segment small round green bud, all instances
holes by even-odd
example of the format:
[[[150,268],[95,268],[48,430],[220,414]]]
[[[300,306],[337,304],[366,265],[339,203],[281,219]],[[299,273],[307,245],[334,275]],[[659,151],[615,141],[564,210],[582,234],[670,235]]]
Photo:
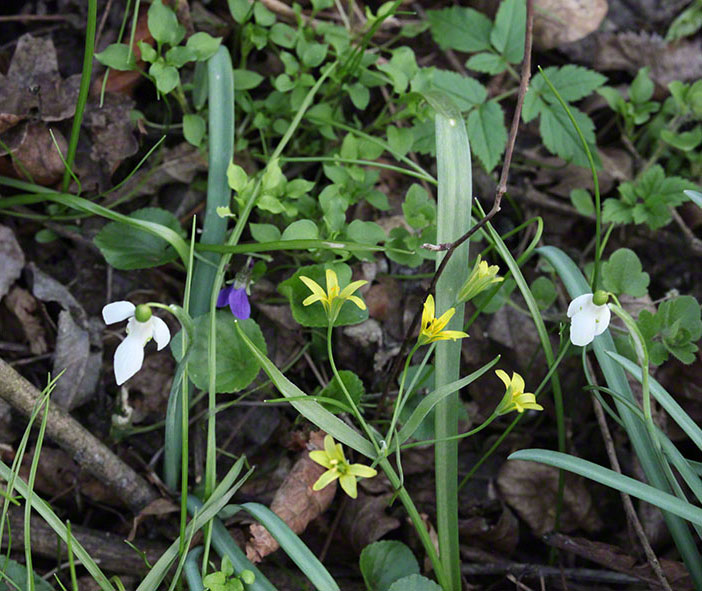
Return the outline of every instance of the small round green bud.
[[[254,583],[255,579],[255,575],[253,571],[246,569],[248,570],[242,570],[239,576],[242,581],[248,585],[250,585]]]
[[[152,315],[151,308],[145,304],[141,304],[136,307],[134,316],[138,322],[145,323],[150,319]]]
[[[608,293],[602,290],[597,290],[593,296],[593,304],[599,306],[605,305],[608,301],[609,297]]]

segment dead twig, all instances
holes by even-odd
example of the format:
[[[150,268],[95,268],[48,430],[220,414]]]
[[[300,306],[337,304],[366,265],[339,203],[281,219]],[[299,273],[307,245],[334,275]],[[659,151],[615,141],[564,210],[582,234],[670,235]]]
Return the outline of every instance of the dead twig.
[[[112,490],[136,514],[159,496],[145,480],[64,410],[56,405],[49,405],[46,432],[50,438],[74,458],[76,462]],[[8,363],[0,358],[0,398],[29,417],[42,398],[41,392],[12,368]],[[38,417],[43,417],[45,411],[43,408]]]

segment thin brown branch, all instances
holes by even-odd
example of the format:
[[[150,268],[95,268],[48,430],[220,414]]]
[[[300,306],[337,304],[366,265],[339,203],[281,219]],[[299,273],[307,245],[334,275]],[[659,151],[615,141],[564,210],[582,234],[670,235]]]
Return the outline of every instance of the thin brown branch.
[[[508,138],[504,160],[494,202],[490,211],[464,235],[455,241],[446,249],[446,253],[433,277],[430,285],[426,291],[423,300],[434,290],[439,279],[455,250],[484,226],[500,211],[501,200],[506,192],[507,181],[520,121],[521,113],[531,74],[531,56],[533,32],[533,0],[526,0],[526,26],[524,59],[522,65],[517,101]],[[418,308],[404,338],[401,348],[393,363],[379,406],[379,409],[391,385],[395,380],[404,359],[408,351],[412,336],[418,325],[421,317],[422,309]],[[439,249],[444,249],[446,245],[439,245]]]
[[[157,493],[145,480],[63,409],[54,404],[49,406],[46,431],[47,436],[67,452],[84,468],[113,491],[133,511],[137,513],[157,497]],[[0,398],[25,415],[30,416],[42,398],[41,392],[37,389],[6,362],[0,358]],[[43,408],[39,415],[39,420],[44,416]]]

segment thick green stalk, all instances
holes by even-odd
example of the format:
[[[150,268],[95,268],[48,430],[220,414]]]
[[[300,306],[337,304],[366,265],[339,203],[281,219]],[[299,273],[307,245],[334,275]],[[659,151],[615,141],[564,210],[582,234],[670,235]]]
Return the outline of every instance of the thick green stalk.
[[[462,116],[456,109],[437,113],[435,121],[436,129],[438,193],[437,206],[437,240],[440,244],[454,242],[469,230],[471,223],[472,180],[469,142]],[[435,414],[435,436],[439,440],[435,446],[435,469],[437,512],[437,525],[441,562],[448,579],[445,591],[461,591],[460,559],[458,539],[457,471],[458,441],[452,438],[458,434],[459,394],[455,392],[437,404]],[[465,242],[454,252],[437,284],[436,291],[437,317],[455,304],[459,290],[469,274],[469,242]],[[435,362],[435,387],[439,388],[458,379],[460,372],[461,340],[439,342],[436,349]],[[447,328],[461,330],[464,322],[464,307],[460,305]],[[440,255],[437,259],[437,268],[441,261]]]
[[[97,0],[89,0],[87,18],[83,65],[80,85],[68,148],[66,163],[62,184],[62,190],[67,192],[71,177],[71,170],[75,157],[85,108],[89,94],[94,50],[97,14]]]

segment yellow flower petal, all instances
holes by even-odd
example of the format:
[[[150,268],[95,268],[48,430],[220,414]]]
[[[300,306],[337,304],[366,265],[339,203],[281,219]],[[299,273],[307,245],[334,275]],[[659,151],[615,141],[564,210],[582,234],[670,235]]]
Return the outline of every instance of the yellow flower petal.
[[[433,331],[437,333],[442,331],[449,322],[455,313],[455,308],[450,308],[439,318],[434,321],[432,327]]]
[[[353,295],[350,296],[346,296],[348,297],[346,299],[352,302],[358,306],[361,310],[365,310],[366,308],[366,304],[360,297]]]
[[[361,464],[353,464],[349,466],[349,474],[359,477],[364,478],[371,478],[377,475],[377,471],[371,467]]]
[[[316,450],[309,452],[309,457],[315,462],[323,466],[328,469],[332,468],[329,458],[326,452],[321,450]]]
[[[523,393],[525,388],[525,383],[521,375],[513,371],[511,383],[513,388],[513,393]]]
[[[327,293],[332,297],[338,295],[338,279],[337,275],[335,271],[331,269],[326,269],[326,279]]]
[[[327,486],[340,476],[339,472],[335,470],[328,470],[322,474],[314,484],[312,488],[315,491],[319,491]]]
[[[497,377],[502,381],[507,389],[511,386],[511,381],[508,375],[505,371],[497,369],[495,373],[496,373]]]
[[[330,460],[335,458],[336,451],[335,442],[333,438],[327,434],[324,439],[324,451]]]
[[[342,299],[349,299],[352,294],[357,290],[364,285],[368,283],[366,280],[359,280],[353,282],[348,285],[340,292],[339,297]]]
[[[355,476],[349,474],[345,474],[340,477],[340,483],[342,488],[350,497],[355,499],[357,496],[357,487],[356,480]]]

